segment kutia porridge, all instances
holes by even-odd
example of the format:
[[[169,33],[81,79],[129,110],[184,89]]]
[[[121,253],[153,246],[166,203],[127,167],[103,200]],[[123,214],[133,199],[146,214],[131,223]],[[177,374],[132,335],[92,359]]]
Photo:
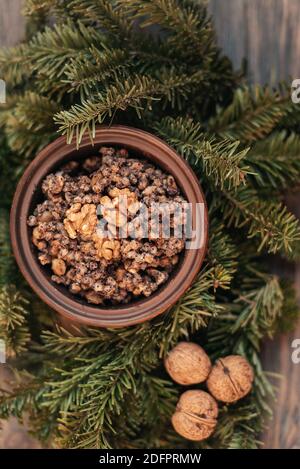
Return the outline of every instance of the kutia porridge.
[[[99,156],[88,157],[82,162],[71,161],[64,166],[59,171],[48,175],[41,184],[45,200],[37,206],[27,222],[32,229],[32,241],[38,250],[38,260],[43,265],[49,265],[52,270],[51,281],[65,286],[74,294],[86,299],[89,303],[111,305],[130,303],[134,298],[148,297],[167,281],[179,260],[179,254],[184,250],[185,242],[183,225],[186,218],[182,209],[186,203],[173,177],[156,167],[147,160],[131,157],[126,149],[118,149],[102,147]],[[169,227],[165,220],[166,212],[169,218]],[[160,207],[158,216],[155,207]]]

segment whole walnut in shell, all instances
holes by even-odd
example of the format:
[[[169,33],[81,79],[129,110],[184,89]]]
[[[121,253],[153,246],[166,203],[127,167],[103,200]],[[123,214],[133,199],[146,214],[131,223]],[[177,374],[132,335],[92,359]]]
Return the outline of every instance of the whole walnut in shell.
[[[234,402],[246,396],[251,390],[254,377],[253,369],[244,357],[237,355],[231,355],[220,359],[219,359],[213,367],[207,381],[207,386],[209,391],[217,400],[228,403]]]
[[[165,360],[165,367],[168,373],[175,382],[184,385],[188,385],[200,383],[206,380],[211,370],[211,362],[208,356],[202,347],[194,343],[186,342],[181,342],[173,348]]]
[[[183,393],[180,398],[177,405],[176,410],[172,417],[172,423],[176,432],[187,439],[195,441],[200,441],[208,438],[214,431],[217,424],[218,406],[214,398],[206,392],[199,390],[190,390]]]

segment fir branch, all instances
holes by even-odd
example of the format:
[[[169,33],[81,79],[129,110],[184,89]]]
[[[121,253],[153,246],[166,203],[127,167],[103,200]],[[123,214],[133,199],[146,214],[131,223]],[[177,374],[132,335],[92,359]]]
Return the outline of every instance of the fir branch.
[[[290,103],[289,107],[288,105],[284,115],[280,121],[278,125],[278,130],[282,130],[289,132],[287,133],[294,132],[299,135],[300,131],[300,124],[299,126],[300,118],[300,114],[299,105],[297,104]]]
[[[60,413],[59,427],[56,431],[59,441],[68,447],[82,447],[105,448],[115,445],[115,439],[118,431],[118,438],[129,436],[128,432],[140,431],[145,425],[145,409],[139,396],[145,394],[144,386],[148,387],[148,394],[152,396],[152,402],[157,408],[155,414],[168,417],[175,402],[175,390],[169,390],[169,383],[158,381],[148,373],[157,368],[160,361],[159,354],[163,355],[176,343],[179,337],[195,332],[206,325],[208,318],[222,310],[215,304],[213,296],[206,291],[212,286],[210,271],[202,273],[194,285],[170,312],[152,322],[122,330],[106,331],[88,331],[89,338],[85,337],[72,339],[70,332],[63,337],[48,333],[43,337],[47,344],[38,351],[44,356],[43,381],[28,382],[28,387],[36,386],[37,397],[40,406],[55,416]],[[142,406],[136,409],[138,420],[134,426],[131,414],[126,414],[127,405],[133,397],[136,408],[137,397]],[[44,421],[39,431],[46,431],[49,425]],[[163,401],[163,395],[168,395],[171,400],[167,403]],[[156,438],[150,427],[148,438]],[[81,354],[84,346],[85,357]],[[78,415],[78,405],[81,411]]]
[[[219,418],[219,423],[212,439],[212,447],[216,447],[220,449],[258,449],[259,443],[257,440],[257,433],[262,430],[262,426],[259,412],[257,408],[256,403],[248,399],[248,402],[236,404],[230,407],[225,405],[221,410]]]
[[[299,302],[297,296],[296,291],[291,282],[285,279],[280,279],[280,285],[283,295],[282,314],[277,318],[276,331],[274,332],[281,333],[285,333],[292,332],[294,329],[300,316],[300,311]]]
[[[66,77],[64,81],[72,87],[70,91],[81,91],[81,98],[84,99],[84,95],[88,96],[91,90],[97,84],[101,83],[102,85],[106,83],[105,80],[110,77],[116,79],[119,73],[129,66],[129,56],[126,51],[119,49],[108,50],[100,51],[94,47],[91,47],[90,51],[90,57],[81,57],[71,60],[70,64],[67,65],[65,72]]]
[[[248,149],[238,151],[239,142],[227,140],[218,141],[214,138],[207,138],[204,130],[199,123],[195,123],[192,119],[176,118],[178,119],[166,118],[153,126],[159,135],[163,138],[179,152],[196,170],[200,165],[200,171],[204,172],[208,178],[211,178],[217,187],[224,188],[225,183],[228,188],[232,187],[236,187],[244,181],[248,170],[247,166],[242,164],[247,154]]]
[[[75,134],[78,145],[85,130],[92,136],[97,122],[112,121],[118,111],[127,110],[121,117],[125,122],[148,129],[155,122],[156,131],[192,164],[204,187],[210,211],[210,242],[205,267],[189,290],[169,311],[148,323],[117,330],[81,330],[77,336],[61,329],[54,333],[48,312],[36,298],[31,296],[30,313],[36,343],[30,341],[28,327],[29,305],[23,295],[5,284],[12,279],[15,285],[18,280],[11,257],[7,229],[0,241],[0,280],[3,284],[0,309],[10,341],[10,353],[24,350],[18,363],[28,369],[34,366],[35,376],[25,376],[12,392],[0,392],[0,417],[29,413],[31,428],[42,438],[57,438],[58,444],[66,447],[101,448],[187,447],[187,443],[170,428],[170,418],[180,389],[165,378],[160,361],[179,340],[206,338],[205,329],[209,324],[208,347],[212,357],[235,353],[247,356],[255,371],[255,384],[251,396],[231,407],[222,406],[216,434],[200,447],[254,448],[272,390],[261,365],[259,351],[262,337],[273,333],[298,315],[294,293],[275,277],[260,273],[253,269],[255,257],[262,249],[285,254],[298,247],[299,233],[298,223],[279,201],[278,191],[299,182],[299,118],[297,106],[291,104],[286,92],[257,87],[239,89],[228,107],[238,77],[233,72],[229,61],[220,55],[205,7],[190,0],[117,0],[111,2],[107,0],[27,0],[27,12],[40,30],[47,24],[50,14],[56,17],[57,25],[46,29],[22,46],[0,54],[0,70],[15,93],[1,109],[0,124],[5,135],[0,144],[0,164],[12,166],[0,177],[8,180],[10,198],[15,181],[14,157],[20,174],[27,159],[54,137],[53,115],[70,141]],[[136,19],[163,29],[161,37],[141,36],[141,31],[134,23]],[[0,204],[6,207],[11,204],[7,199]],[[144,121],[137,121],[134,109]],[[11,149],[22,156],[13,157]],[[248,153],[246,148],[250,142],[253,146]],[[7,226],[7,209],[3,214]],[[221,107],[215,116],[217,102]],[[40,336],[42,325],[47,330]]]
[[[265,284],[261,287],[255,288],[244,294],[242,292],[235,302],[240,308],[240,313],[231,330],[234,333],[240,329],[249,329],[253,335],[261,336],[262,337],[266,335],[272,337],[275,331],[275,327],[276,323],[282,314],[284,297],[278,278],[274,276],[270,277],[262,275],[262,279],[265,280]],[[250,287],[246,284],[247,289]]]
[[[273,91],[267,87],[262,87],[258,86],[252,87],[244,87],[237,90],[234,95],[232,103],[224,109],[220,109],[216,117],[212,118],[210,122],[210,129],[223,138],[237,139],[246,144],[260,140],[269,135],[278,124],[286,113],[290,104],[289,97],[280,93],[280,91]]]
[[[273,254],[280,252],[287,257],[291,256],[299,241],[300,237],[300,233],[299,222],[295,216],[289,212],[287,208],[280,202],[273,200],[268,201],[259,199],[257,192],[249,186],[243,188],[239,188],[236,194],[224,191],[223,190],[222,197],[219,201],[219,205],[222,209],[223,217],[229,227],[233,227],[238,229],[247,228],[248,238],[257,238],[260,242],[256,252],[260,252],[264,249]]]
[[[146,101],[146,106],[149,107],[154,98],[153,96],[158,88],[157,82],[146,77],[136,76],[127,80],[123,83],[117,83],[108,87],[104,95],[99,96],[99,101],[84,101],[80,104],[72,106],[70,110],[61,112],[55,116],[55,122],[60,126],[59,129],[62,134],[67,136],[68,143],[71,142],[75,132],[77,145],[79,145],[84,134],[87,130],[92,140],[94,138],[96,122],[102,123],[106,117],[112,117],[114,110],[125,110],[129,107],[134,108],[140,114],[142,107],[142,101]]]
[[[207,255],[207,260],[209,265],[214,268],[212,275],[213,275],[213,284],[215,291],[219,288],[225,289],[229,289],[232,281],[237,271],[238,264],[237,260],[239,255],[237,248],[225,229],[224,225],[219,223],[216,218],[213,217],[211,212],[211,217],[212,221],[210,225],[209,236],[209,243]]]
[[[25,3],[22,12],[24,16],[38,16],[42,15],[49,14],[54,4],[56,3],[55,0],[25,0]]]
[[[114,40],[118,42],[127,41],[131,34],[133,23],[130,17],[123,15],[122,11],[117,6],[117,2],[106,0],[73,0],[69,3],[71,9],[82,18],[82,20],[89,24],[92,23],[97,22],[98,26],[106,30],[112,38]]]
[[[181,99],[187,99],[189,93],[195,84],[199,84],[199,74],[197,73],[191,76],[179,75],[165,71],[156,79],[141,75],[134,75],[123,82],[119,81],[107,87],[104,93],[94,97],[94,100],[84,101],[80,104],[72,106],[70,110],[61,112],[55,116],[55,122],[60,126],[59,129],[62,134],[67,136],[67,141],[71,142],[75,133],[77,145],[80,144],[82,137],[85,132],[89,133],[91,139],[94,139],[96,123],[101,123],[107,118],[112,118],[117,110],[123,111],[129,108],[133,108],[141,119],[143,109],[151,109],[152,102],[163,97],[174,106],[180,107]]]
[[[7,84],[7,86],[12,88],[24,82],[31,74],[29,66],[28,53],[28,46],[23,44],[22,44],[12,48],[4,48],[0,49],[0,73],[1,79],[4,79]]]
[[[276,330],[277,323],[283,312],[284,298],[278,277],[258,272],[250,267],[243,275],[242,279],[237,278],[237,282],[238,288],[232,290],[235,299],[233,303],[227,305],[228,312],[213,321],[209,333],[209,342],[214,344],[215,350],[219,350],[225,356],[231,349],[231,353],[238,353],[247,354],[247,345],[251,353],[255,353],[259,351],[261,338],[266,336],[272,337]],[[245,342],[242,335],[248,338]],[[230,333],[230,338],[226,335]]]
[[[142,27],[158,24],[175,36],[170,41],[170,46],[177,47],[180,43],[180,53],[184,52],[184,55],[190,55],[198,57],[198,61],[207,54],[214,40],[214,36],[211,23],[206,16],[206,10],[201,4],[196,5],[192,2],[188,0],[179,1],[177,0],[145,0],[139,1],[133,0],[127,1],[122,0],[118,3],[130,13],[134,14],[134,18],[142,18]]]
[[[30,42],[27,51],[27,55],[30,61],[32,70],[40,76],[43,82],[44,87],[48,84],[47,88],[51,90],[51,83],[54,81],[55,86],[57,86],[57,81],[65,74],[65,68],[68,64],[70,60],[75,59],[81,56],[84,57],[84,53],[90,49],[93,45],[100,47],[103,45],[104,37],[102,33],[79,22],[75,23],[68,21],[65,24],[55,25],[53,29],[48,26],[44,31],[37,34]]]
[[[246,160],[248,164],[253,171],[254,175],[253,179],[257,185],[265,190],[269,188],[277,190],[289,189],[299,184],[300,172],[300,137],[294,133],[288,134],[284,131],[274,133],[269,137],[263,140],[256,142],[255,144],[247,155]]]
[[[55,102],[47,98],[31,92],[27,92],[24,96],[19,99],[14,109],[8,116],[6,120],[6,133],[8,143],[11,149],[18,153],[26,156],[30,156],[48,143],[55,135],[55,127],[53,123],[53,116],[61,107]]]
[[[16,185],[20,169],[20,161],[14,153],[9,149],[6,138],[2,137],[0,130],[0,186],[2,191],[1,198],[0,206],[7,209],[11,208],[11,202],[13,194],[15,190]],[[0,246],[3,239],[9,239],[9,232],[8,227],[6,231],[6,228],[8,225],[5,220],[6,218],[6,212],[0,209],[0,226],[3,227],[0,236]],[[9,215],[7,211],[7,220],[9,219]],[[1,125],[1,113],[0,115],[0,127]],[[0,269],[1,272],[1,266]]]
[[[0,233],[0,287],[3,287],[8,284],[12,283],[18,277],[18,273],[14,259],[11,249],[10,237],[9,226],[9,209],[4,208],[0,208],[0,224],[1,228]]]
[[[27,22],[33,21],[37,23],[40,21],[50,24],[54,18],[56,24],[65,22],[70,19],[75,20],[79,19],[78,15],[74,12],[70,6],[70,0],[25,0],[25,3],[22,12],[28,19]]]
[[[18,292],[14,286],[5,286],[0,288],[0,337],[5,343],[7,357],[12,357],[26,351],[26,349],[30,340],[30,334],[27,323],[28,309],[28,300]]]
[[[22,377],[24,382],[18,383],[14,383],[14,391],[9,391],[2,389],[0,391],[0,416],[2,419],[6,419],[12,416],[22,419],[24,413],[28,410],[33,410],[33,408],[36,408],[37,399],[37,394],[36,392],[38,388],[35,384],[32,384],[33,380],[33,377],[29,378],[28,373]]]

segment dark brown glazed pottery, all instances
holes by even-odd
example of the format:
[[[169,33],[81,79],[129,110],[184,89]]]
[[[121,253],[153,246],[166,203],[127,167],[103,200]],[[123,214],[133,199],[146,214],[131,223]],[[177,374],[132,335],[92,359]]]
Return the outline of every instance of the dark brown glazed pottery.
[[[135,301],[127,305],[104,307],[89,304],[84,300],[78,299],[64,287],[52,283],[50,269],[42,266],[38,261],[36,249],[31,242],[31,231],[27,224],[27,218],[42,199],[41,182],[49,173],[60,168],[62,164],[70,160],[81,159],[96,153],[101,146],[106,145],[124,147],[129,149],[138,157],[146,157],[167,172],[174,176],[183,194],[194,209],[197,203],[205,203],[204,197],[195,174],[190,167],[177,153],[161,140],[152,134],[133,128],[122,126],[114,126],[97,128],[93,146],[88,136],[84,136],[79,150],[75,144],[66,144],[65,137],[60,137],[41,151],[27,168],[19,183],[15,194],[11,211],[11,220],[10,224],[12,245],[15,257],[22,273],[30,285],[40,298],[62,316],[63,324],[87,325],[97,327],[123,327],[146,321],[164,312],[178,300],[192,283],[201,266],[205,255],[208,235],[208,218],[206,204],[204,216],[204,242],[201,248],[184,251],[179,265],[166,284],[148,298]]]

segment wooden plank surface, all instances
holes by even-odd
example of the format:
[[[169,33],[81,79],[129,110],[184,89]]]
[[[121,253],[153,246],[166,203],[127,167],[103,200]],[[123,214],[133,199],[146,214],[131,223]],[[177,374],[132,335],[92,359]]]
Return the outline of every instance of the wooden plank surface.
[[[299,27],[300,17],[300,0],[210,0],[209,7],[214,20],[217,31],[219,42],[223,47],[228,56],[232,59],[236,67],[239,67],[243,58],[247,58],[249,77],[252,82],[275,84],[280,80],[286,79],[290,76],[296,78],[300,77],[300,31]]]
[[[210,0],[210,10],[213,16],[217,31],[218,38],[225,51],[233,61],[236,67],[240,67],[242,58],[247,57],[250,81],[255,82],[275,84],[279,80],[285,79],[289,77],[300,78],[300,0]],[[274,409],[274,419],[264,437],[265,448],[293,448],[300,447],[300,365],[293,365],[291,358],[291,344],[293,339],[300,338],[300,323],[298,327],[293,333],[278,338],[274,341],[266,343],[264,349],[264,361],[266,369],[282,374],[282,378],[278,383],[278,401]],[[23,36],[24,22],[20,14],[22,0],[0,0],[0,46],[17,43]],[[12,420],[9,424],[5,424],[4,431],[0,440],[0,447],[37,447],[37,443],[26,436],[16,421]],[[294,269],[288,269],[288,273],[294,278],[298,292],[300,292],[300,265]],[[295,196],[290,202],[291,208],[300,215],[299,196]],[[7,372],[1,365],[0,374],[1,385]]]
[[[24,18],[21,16],[20,11],[22,7],[23,0],[0,0],[0,47],[15,44],[23,38],[24,34]]]

